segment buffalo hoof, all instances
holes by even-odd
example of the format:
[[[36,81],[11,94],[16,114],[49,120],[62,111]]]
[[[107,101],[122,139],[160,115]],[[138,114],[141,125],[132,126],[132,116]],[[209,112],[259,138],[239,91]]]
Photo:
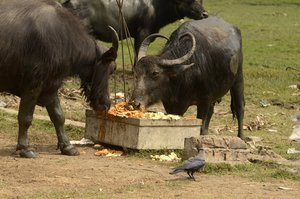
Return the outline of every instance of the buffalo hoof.
[[[68,145],[60,148],[61,152],[63,155],[74,156],[80,155],[80,153],[75,146],[71,145]]]
[[[38,157],[38,153],[35,152],[29,149],[22,149],[19,153],[20,157],[25,158],[37,158]]]
[[[206,130],[204,130],[200,132],[200,135],[208,135],[208,131]]]
[[[239,138],[245,141],[246,139],[247,138],[243,135],[238,135]]]

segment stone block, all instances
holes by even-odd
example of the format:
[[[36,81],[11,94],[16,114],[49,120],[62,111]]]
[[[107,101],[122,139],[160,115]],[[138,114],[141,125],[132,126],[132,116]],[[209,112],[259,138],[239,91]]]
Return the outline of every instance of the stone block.
[[[237,137],[232,136],[224,136],[206,135],[204,136],[200,136],[196,137],[186,138],[184,144],[184,149],[182,159],[186,160],[194,156],[198,153],[200,148],[204,150],[204,157],[207,162],[230,162],[243,161],[247,161],[247,157],[250,151],[247,147],[247,145],[244,141]]]
[[[182,159],[186,160],[194,156],[199,153],[199,149],[204,149],[204,157],[207,162],[215,162],[213,163],[224,162],[233,163],[254,161],[258,160],[263,161],[278,160],[282,161],[284,159],[273,151],[272,151],[270,147],[260,145],[262,144],[257,145],[252,141],[245,142],[239,138],[234,136],[222,136],[210,135],[201,136],[188,138],[185,139]]]
[[[228,146],[228,148],[233,149],[246,149],[248,148],[246,143],[241,139],[238,137],[231,137],[233,138],[229,139]]]

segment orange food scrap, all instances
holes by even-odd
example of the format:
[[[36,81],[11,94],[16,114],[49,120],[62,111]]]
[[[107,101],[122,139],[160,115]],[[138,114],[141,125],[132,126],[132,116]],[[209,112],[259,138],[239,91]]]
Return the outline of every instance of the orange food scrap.
[[[140,110],[135,110],[132,106],[125,102],[122,102],[118,103],[108,111],[108,115],[120,116],[121,117],[139,118],[143,118],[144,116],[144,112]]]
[[[145,108],[143,107],[137,110],[131,105],[126,102],[121,102],[116,104],[112,107],[110,109],[105,115],[107,117],[113,117],[115,116],[129,118],[136,118],[155,119],[175,120],[183,119],[184,120],[193,120],[197,118],[194,116],[188,116],[182,117],[177,115],[167,114],[160,112],[145,112]]]
[[[188,116],[184,116],[183,119],[186,120],[193,120],[197,119],[195,115],[190,115]]]
[[[110,149],[105,149],[95,152],[96,157],[97,156],[101,156],[114,157],[121,156],[123,153],[123,151],[119,151]]]

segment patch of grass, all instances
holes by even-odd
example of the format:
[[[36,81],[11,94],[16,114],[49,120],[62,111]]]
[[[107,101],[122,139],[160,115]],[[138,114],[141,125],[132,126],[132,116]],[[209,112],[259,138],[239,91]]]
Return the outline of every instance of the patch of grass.
[[[207,163],[204,167],[202,171],[204,173],[208,174],[221,175],[225,175],[234,174],[245,177],[249,177],[259,181],[265,181],[269,179],[294,180],[300,180],[300,175],[296,173],[289,171],[289,167],[284,165],[279,164],[273,161],[259,161],[255,163],[236,164],[220,163]]]
[[[84,134],[84,130],[83,128],[70,125],[65,125],[65,130],[68,134],[69,138],[73,140],[81,140],[83,138]]]
[[[219,164],[206,163],[206,164],[203,169],[203,172],[207,174],[209,173],[214,174],[227,174],[232,172],[237,169],[236,168],[236,167],[226,163],[217,163]]]
[[[145,185],[142,183],[132,183],[134,184],[129,184],[116,189],[113,191],[119,194],[124,193],[139,191],[143,191],[144,188],[145,190]]]
[[[3,111],[0,110],[0,120],[1,128],[5,129],[13,127],[17,122],[17,120],[16,115],[7,113]]]
[[[52,122],[36,119],[32,120],[32,124],[29,129],[29,138],[31,143],[48,143],[51,139],[55,144],[57,139],[54,126]],[[18,126],[17,115],[4,112],[0,110],[0,118],[1,134],[5,135],[6,138],[11,139],[16,139],[16,138],[18,134]],[[65,125],[65,130],[68,135],[70,139],[79,140],[83,137],[84,133],[84,129],[80,127],[76,127],[71,125]]]
[[[300,154],[298,153],[294,154],[289,154],[288,157],[285,158],[288,160],[295,161],[300,159],[299,155],[300,157]]]
[[[9,114],[0,110],[0,123],[1,131],[0,138],[3,137],[7,138],[8,139],[15,140],[17,136],[18,128],[17,123],[17,119],[15,115],[13,114]]]
[[[295,180],[299,181],[300,179],[300,177],[298,176],[294,176],[296,175],[286,170],[277,170],[279,171],[275,171],[270,174],[269,173],[270,177],[272,177],[276,179],[280,179],[284,180],[288,179]]]
[[[16,198],[33,199],[52,199],[54,198],[67,199],[71,198],[76,199],[84,198],[95,199],[109,199],[110,197],[103,193],[99,194],[99,192],[85,191],[50,191],[52,192],[47,192],[35,193],[31,195],[23,196],[16,197]]]
[[[64,111],[65,117],[66,118],[70,120],[78,121],[83,122],[85,122],[85,110],[80,110],[82,111]]]
[[[137,157],[144,158],[149,158],[151,154],[152,155],[168,155],[172,152],[175,152],[179,158],[182,154],[182,150],[165,149],[157,150],[143,150],[131,149],[127,149],[126,152],[129,156],[130,155]]]
[[[300,41],[300,32],[298,20],[298,16],[299,2],[293,1],[284,1],[280,0],[276,1],[250,1],[245,0],[241,1],[218,1],[214,0],[205,3],[208,10],[212,10],[213,13],[240,27],[243,38],[244,62],[244,73],[246,89],[245,88],[247,102],[266,97],[262,95],[264,91],[270,91],[274,93],[284,101],[295,102],[295,97],[291,96],[293,91],[287,87],[290,85],[299,82],[299,76],[294,72],[285,70],[287,66],[299,67],[299,49],[296,41]],[[253,3],[260,5],[258,6],[252,6]],[[262,2],[264,6],[260,6]],[[238,12],[240,14],[234,14]]]
[[[39,120],[35,120],[30,128],[31,134],[31,140],[36,139],[33,141],[38,142],[43,142],[43,141],[45,138],[46,137],[51,140],[53,139],[57,140],[54,126],[52,122],[48,121]],[[65,125],[65,131],[71,140],[81,140],[84,134],[84,130],[83,128],[70,125]]]
[[[270,6],[270,5],[274,6],[291,5],[295,5],[300,6],[300,2],[296,0],[255,0],[251,1],[247,0],[241,0],[241,2],[247,4],[257,6]]]

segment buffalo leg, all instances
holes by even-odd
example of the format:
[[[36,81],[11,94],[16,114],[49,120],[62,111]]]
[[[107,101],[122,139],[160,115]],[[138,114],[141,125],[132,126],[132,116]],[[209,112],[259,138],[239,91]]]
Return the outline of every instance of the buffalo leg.
[[[35,153],[32,149],[29,149],[29,147],[28,130],[32,122],[33,116],[34,111],[38,96],[39,96],[41,90],[41,86],[39,88],[25,92],[23,92],[27,94],[21,96],[20,105],[19,104],[18,121],[19,126],[18,137],[18,143],[16,149],[17,151],[20,150],[20,155],[21,157],[30,158],[35,158],[39,154]]]
[[[200,109],[200,105],[197,106],[197,118],[202,119],[202,123],[200,135],[207,135],[208,133],[209,124],[214,111],[214,104],[207,104],[208,109],[204,109],[206,110],[204,111]],[[202,103],[201,108],[203,105]]]
[[[64,127],[65,119],[64,114],[61,108],[60,102],[58,97],[56,93],[53,98],[53,102],[46,106],[47,111],[52,122],[54,124],[58,140],[58,146],[60,149],[62,154],[74,156],[75,155],[79,155],[79,151],[72,145],[71,145],[68,137],[65,132]]]
[[[243,131],[243,127],[244,111],[245,102],[244,95],[244,89],[243,78],[241,75],[241,77],[237,79],[237,81],[233,86],[230,91],[231,97],[231,110],[233,114],[233,116],[236,116],[238,121],[238,137],[239,137],[244,140],[245,138]]]

